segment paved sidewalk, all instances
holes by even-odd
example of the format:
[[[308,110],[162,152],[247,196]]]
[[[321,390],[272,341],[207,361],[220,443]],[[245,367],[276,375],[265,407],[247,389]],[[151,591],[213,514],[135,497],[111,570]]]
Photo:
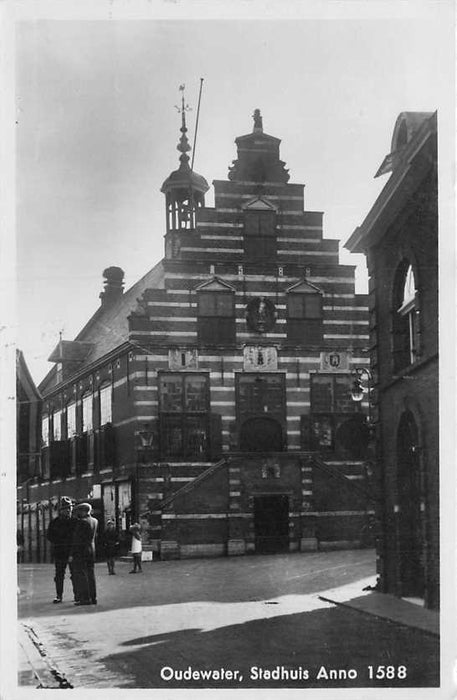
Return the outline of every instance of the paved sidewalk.
[[[374,586],[376,581],[375,576],[362,582],[360,581],[321,592],[317,595],[322,600],[354,609],[366,614],[385,619],[435,635],[439,636],[439,612],[430,610],[397,597],[375,591],[363,591],[364,586]]]

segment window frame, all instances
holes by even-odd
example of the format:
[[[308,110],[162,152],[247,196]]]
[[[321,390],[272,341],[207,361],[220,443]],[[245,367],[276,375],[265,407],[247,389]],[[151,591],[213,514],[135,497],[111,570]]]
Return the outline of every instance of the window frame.
[[[102,427],[112,423],[113,417],[112,385],[110,384],[101,385],[98,391],[99,417],[99,425]]]
[[[66,435],[67,439],[73,439],[77,434],[76,411],[76,401],[72,401],[67,404],[66,409]],[[70,415],[73,414],[73,418],[74,419],[70,420]],[[74,429],[70,432],[72,427]],[[71,413],[69,412],[71,408]]]
[[[317,449],[321,451],[335,452],[337,449],[336,436],[338,429],[343,421],[351,416],[361,413],[360,408],[352,399],[350,390],[353,379],[351,373],[329,373],[317,372],[310,375],[310,411],[309,415],[310,425],[310,439],[313,449]],[[313,385],[319,383],[324,384],[326,379],[329,384],[331,380],[330,403],[328,406],[319,405],[316,400]],[[317,440],[314,425],[319,423],[323,426],[322,429],[330,433],[330,438],[326,438],[326,444]],[[337,404],[341,399],[341,393],[337,389],[339,379],[341,384],[345,383],[345,402],[341,405]]]
[[[50,441],[50,418],[49,414],[45,414],[47,415],[42,416],[41,423],[41,438],[42,448],[49,447]]]
[[[207,290],[203,289],[198,291],[197,296],[197,331],[198,343],[201,345],[234,345],[236,341],[236,319],[235,292],[231,290]],[[225,313],[223,307],[224,301],[223,297],[230,300],[228,307]],[[214,313],[209,313],[207,309],[210,305],[211,298],[214,304]],[[205,304],[209,304],[207,308],[204,308]]]
[[[62,409],[55,409],[52,414],[52,442],[58,442],[62,440],[62,419],[63,413]]]
[[[320,345],[323,340],[323,294],[317,290],[308,292],[298,291],[296,292],[292,290],[287,293],[286,314],[287,340],[290,344],[311,345]],[[314,304],[317,298],[319,305]],[[297,308],[301,305],[301,311]]]
[[[163,459],[196,459],[207,460],[210,438],[210,390],[209,373],[199,372],[164,371],[158,373],[158,405],[160,432],[160,449]],[[181,390],[175,394],[180,398],[180,407],[172,411],[164,402],[164,394],[162,390],[162,382],[168,377],[174,378],[177,384],[181,384]],[[189,395],[185,387],[191,378],[202,380],[202,391],[203,401],[199,407],[189,410],[187,403]],[[192,435],[199,431],[203,434],[200,437],[200,449],[192,450],[190,444]],[[176,451],[170,448],[172,441],[172,429],[178,430],[180,446]]]
[[[81,433],[87,433],[93,431],[94,427],[93,395],[92,392],[84,394],[81,400],[81,412],[82,428]],[[90,408],[89,412],[90,414],[90,421],[86,421],[86,407]]]

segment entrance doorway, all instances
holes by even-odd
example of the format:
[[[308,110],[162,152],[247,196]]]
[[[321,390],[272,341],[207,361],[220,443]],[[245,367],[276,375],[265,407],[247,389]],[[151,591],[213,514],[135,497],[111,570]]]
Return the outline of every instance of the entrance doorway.
[[[287,552],[289,547],[289,505],[288,496],[281,494],[275,494],[273,495],[254,496],[255,551],[258,553],[274,553]]]
[[[413,415],[408,411],[401,418],[398,431],[397,446],[398,471],[399,513],[399,538],[398,549],[401,585],[401,595],[423,597],[424,593],[424,571],[423,554],[424,548],[420,507],[421,499],[421,483],[420,466],[418,454],[418,431]]]
[[[242,424],[240,434],[240,450],[245,451],[265,452],[268,451],[282,451],[283,447],[283,441],[282,428],[279,422],[271,418],[261,416],[249,419]]]

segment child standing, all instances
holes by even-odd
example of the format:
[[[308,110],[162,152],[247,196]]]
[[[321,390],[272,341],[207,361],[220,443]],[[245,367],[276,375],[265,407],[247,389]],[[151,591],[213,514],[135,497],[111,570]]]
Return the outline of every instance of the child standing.
[[[114,521],[109,519],[106,524],[106,527],[103,538],[103,542],[109,575],[113,575],[116,573],[114,569],[117,550],[119,543]]]
[[[142,558],[142,548],[141,527],[138,523],[134,523],[129,529],[129,530],[132,535],[131,550],[133,561],[133,569],[128,573],[133,574],[138,572],[142,573],[141,556]]]

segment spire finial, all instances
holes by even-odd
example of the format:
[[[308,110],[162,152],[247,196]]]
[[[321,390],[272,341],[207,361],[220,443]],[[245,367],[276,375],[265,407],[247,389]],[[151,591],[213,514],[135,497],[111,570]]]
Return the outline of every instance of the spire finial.
[[[180,130],[182,134],[176,149],[181,152],[180,160],[181,162],[181,167],[188,167],[189,158],[187,154],[191,149],[187,136],[187,129],[185,116],[186,112],[191,110],[190,106],[185,103],[184,94],[185,84],[181,84],[178,89],[182,92],[181,99],[181,107],[174,106],[181,115],[182,119]]]
[[[263,133],[263,128],[262,117],[260,111],[258,108],[254,110],[253,117],[254,122],[253,133]]]

